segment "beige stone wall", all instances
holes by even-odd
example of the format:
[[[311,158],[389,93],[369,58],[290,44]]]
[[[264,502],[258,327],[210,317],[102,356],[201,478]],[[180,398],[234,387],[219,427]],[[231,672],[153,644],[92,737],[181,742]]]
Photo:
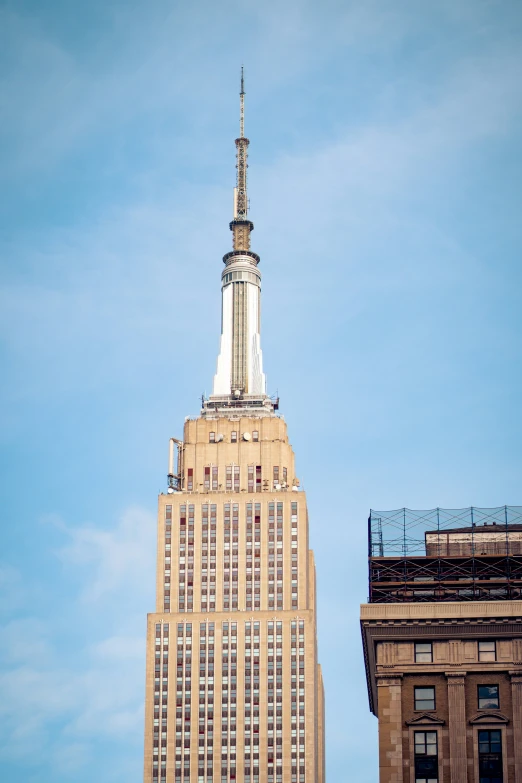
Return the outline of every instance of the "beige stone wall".
[[[287,473],[287,482],[291,488],[296,478],[293,451],[288,439],[286,423],[282,418],[274,416],[265,417],[205,418],[190,419],[185,422],[184,433],[183,464],[183,490],[187,489],[188,470],[193,469],[194,473],[193,488],[199,492],[204,491],[204,467],[214,465],[218,467],[219,482],[221,491],[226,491],[226,465],[236,465],[240,467],[240,483],[242,493],[248,490],[248,465],[258,465],[262,467],[263,488],[273,490],[273,467],[278,466],[281,480],[284,467]],[[222,436],[222,440],[218,442],[210,442],[210,433],[215,433],[215,437]],[[259,441],[253,441],[253,432],[258,432]],[[237,442],[232,442],[232,432],[236,432]],[[243,438],[246,433],[251,437],[248,441]]]
[[[402,679],[398,676],[391,676],[387,674],[377,678],[379,713],[379,759],[380,783],[402,783],[404,779],[403,774],[402,699]]]
[[[293,451],[288,441],[285,420],[275,416],[186,420],[182,461],[184,491],[159,495],[158,512],[156,612],[148,618],[144,783],[198,782],[198,757],[201,740],[213,742],[213,783],[221,783],[221,744],[226,735],[221,732],[221,694],[226,682],[222,676],[221,649],[223,623],[237,623],[235,655],[237,666],[234,708],[236,727],[234,739],[236,776],[229,781],[245,781],[245,675],[247,648],[246,623],[260,623],[258,731],[251,737],[258,742],[259,783],[269,783],[267,759],[272,746],[282,754],[280,764],[274,764],[273,783],[303,783],[324,783],[324,693],[317,653],[315,567],[312,553],[309,549],[306,498],[303,491],[291,491],[296,482]],[[172,642],[177,624],[192,623],[192,679],[189,734],[181,734],[183,743],[189,738],[190,749],[176,749],[177,732],[184,720],[176,717],[177,659]],[[203,730],[200,734],[198,693],[199,629],[201,623],[215,623],[213,724],[209,729],[207,703]],[[281,716],[274,715],[272,730],[268,712],[269,658],[275,656],[269,647],[268,624],[282,622],[281,661],[273,664],[281,681],[281,702],[274,704],[274,710],[281,709]],[[237,505],[237,583],[224,578],[232,575],[234,560],[233,534],[228,548],[224,537],[226,504]],[[260,504],[260,542],[247,542],[247,504]],[[256,567],[260,576],[260,607],[246,607],[248,576],[254,577]],[[203,529],[204,507],[216,505],[215,555],[210,548],[212,531]],[[163,640],[156,644],[156,626],[168,624],[170,637],[166,676],[163,676]],[[239,491],[225,490],[226,465],[239,466]],[[261,465],[261,491],[248,491],[248,465]],[[155,710],[155,688],[162,694],[164,685],[168,688],[166,727],[161,725],[163,712]],[[303,649],[292,647],[292,623],[304,623]],[[237,610],[225,605],[225,584],[237,584]],[[206,466],[218,468],[218,489],[204,488]],[[176,755],[190,762],[190,778],[176,777]],[[166,749],[166,777],[152,777],[155,757],[161,770],[162,741]],[[215,589],[215,606],[200,609],[204,590]],[[274,489],[273,468],[278,465],[280,483],[286,467],[287,488]],[[274,568],[274,606],[270,606],[269,579]],[[277,515],[282,516],[282,541],[277,541]],[[269,512],[274,503],[274,534],[269,529]],[[187,490],[188,470],[192,469],[193,490]],[[188,610],[189,571],[192,591],[192,608]],[[188,526],[188,506],[193,506],[193,525]],[[193,538],[193,553],[189,562],[188,537]],[[182,589],[185,597],[184,611],[178,611]],[[211,442],[210,432],[223,437],[219,442]],[[277,584],[278,561],[282,568],[281,583]],[[158,657],[161,662],[158,679],[154,670]],[[186,529],[183,551],[179,530]],[[180,659],[186,667],[187,653],[185,647]],[[277,595],[283,595],[282,608],[277,607]],[[282,767],[281,780],[275,772],[277,765]],[[215,570],[210,569],[212,555],[215,559]],[[232,432],[237,432],[237,442],[232,442]],[[244,440],[244,432],[250,433],[250,440]],[[251,437],[258,432],[258,442]],[[181,524],[183,506],[185,523]]]

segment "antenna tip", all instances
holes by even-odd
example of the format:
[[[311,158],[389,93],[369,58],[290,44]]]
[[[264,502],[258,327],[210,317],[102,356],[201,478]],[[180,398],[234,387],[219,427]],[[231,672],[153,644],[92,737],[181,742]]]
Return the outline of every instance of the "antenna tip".
[[[244,67],[242,64],[241,69],[241,90],[240,94],[244,94]]]

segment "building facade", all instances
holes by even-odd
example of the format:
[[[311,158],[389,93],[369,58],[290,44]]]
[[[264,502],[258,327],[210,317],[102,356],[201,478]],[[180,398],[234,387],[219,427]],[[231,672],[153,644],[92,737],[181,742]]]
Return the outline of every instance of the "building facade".
[[[379,755],[380,783],[522,783],[522,559],[520,547],[522,507],[504,507],[496,509],[435,510],[419,512],[402,509],[391,512],[370,512],[369,531],[370,602],[361,606],[361,623],[370,707],[379,720]]]
[[[237,140],[237,183],[234,191],[233,250],[225,255],[222,279],[222,335],[212,396],[205,400],[199,417],[185,420],[183,440],[170,439],[168,490],[158,498],[156,611],[148,616],[147,646],[144,783],[324,783],[324,697],[317,647],[314,559],[309,546],[306,498],[297,479],[285,421],[277,412],[279,402],[267,395],[260,343],[260,257],[251,251],[246,182],[248,140],[244,135],[244,91],[242,78],[240,100],[240,134]]]

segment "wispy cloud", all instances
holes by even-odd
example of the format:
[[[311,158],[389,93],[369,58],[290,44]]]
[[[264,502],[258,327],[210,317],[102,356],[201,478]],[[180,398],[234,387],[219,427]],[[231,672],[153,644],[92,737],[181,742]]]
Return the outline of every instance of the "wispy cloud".
[[[31,601],[26,602],[25,615],[5,623],[0,630],[0,757],[6,763],[26,758],[28,745],[32,748],[30,767],[59,781],[94,766],[94,746],[100,742],[127,742],[134,736],[137,756],[141,751],[143,708],[144,637],[145,614],[137,614],[136,605],[142,606],[141,594],[148,594],[154,578],[152,516],[139,508],[126,509],[112,527],[69,527],[57,518],[52,523],[70,541],[57,552],[67,581],[71,583],[71,569],[75,569],[75,587],[65,596],[55,597],[57,611],[47,619],[31,617]],[[71,635],[85,643],[71,654]],[[93,629],[91,613],[95,606],[99,627]],[[104,626],[112,627],[112,634],[101,636]],[[115,606],[127,607],[120,618]],[[5,582],[17,584],[13,574]],[[32,590],[39,589],[33,580]]]
[[[135,508],[126,510],[113,530],[87,526],[66,529],[72,542],[60,549],[58,553],[65,567],[87,567],[85,573],[89,574],[81,593],[82,600],[96,601],[110,593],[117,591],[139,590],[153,574],[155,550],[150,546],[153,539],[154,519],[151,513]]]

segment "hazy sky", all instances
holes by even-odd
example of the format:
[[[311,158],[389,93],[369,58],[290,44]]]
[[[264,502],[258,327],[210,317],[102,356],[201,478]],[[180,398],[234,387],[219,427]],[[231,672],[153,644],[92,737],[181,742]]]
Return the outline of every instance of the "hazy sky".
[[[327,762],[329,783],[377,783],[376,720],[368,711],[357,607],[367,596],[366,528],[369,509],[521,505],[521,221],[522,5],[516,0],[256,0],[182,3],[164,0],[4,0],[0,3],[1,325],[2,502],[0,684],[0,770],[3,783],[140,783],[142,772],[145,615],[154,608],[155,509],[157,492],[165,488],[168,437],[181,435],[184,416],[198,414],[200,394],[210,390],[219,345],[221,256],[229,250],[240,64],[246,68],[246,131],[251,140],[249,179],[254,250],[262,256],[264,360],[271,394],[278,390],[310,508],[311,542],[317,555],[320,658],[324,667],[327,708]]]

